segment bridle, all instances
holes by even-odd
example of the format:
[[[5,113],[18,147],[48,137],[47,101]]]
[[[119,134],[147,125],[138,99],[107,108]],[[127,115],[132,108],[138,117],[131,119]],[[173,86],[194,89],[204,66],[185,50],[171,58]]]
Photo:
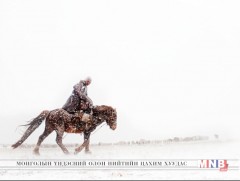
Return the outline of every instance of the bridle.
[[[110,126],[116,124],[116,111],[115,110],[111,112],[113,113],[108,117],[110,118],[106,119],[106,123]]]

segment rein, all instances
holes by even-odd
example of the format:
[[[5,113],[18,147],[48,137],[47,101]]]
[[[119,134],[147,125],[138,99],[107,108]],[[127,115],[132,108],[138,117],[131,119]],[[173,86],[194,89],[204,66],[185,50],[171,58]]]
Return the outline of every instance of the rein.
[[[91,136],[93,135],[98,131],[104,126],[108,123],[104,122],[101,126],[92,133]]]

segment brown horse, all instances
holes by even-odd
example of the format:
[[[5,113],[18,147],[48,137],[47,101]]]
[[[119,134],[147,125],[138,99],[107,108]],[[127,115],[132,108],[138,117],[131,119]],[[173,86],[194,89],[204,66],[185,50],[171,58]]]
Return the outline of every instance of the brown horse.
[[[11,146],[14,148],[16,148],[21,145],[40,124],[46,119],[45,124],[45,129],[43,133],[39,138],[36,146],[34,149],[35,154],[39,155],[39,148],[44,139],[51,133],[55,130],[57,134],[56,141],[57,143],[65,154],[69,154],[67,148],[63,145],[62,140],[64,132],[71,133],[84,133],[84,141],[81,146],[77,147],[75,150],[75,154],[79,153],[84,147],[86,153],[90,153],[89,147],[90,137],[91,132],[95,130],[97,126],[98,126],[105,121],[109,125],[112,130],[115,130],[117,126],[117,114],[116,110],[109,106],[101,105],[103,106],[96,106],[92,109],[93,113],[92,115],[87,115],[89,119],[86,122],[83,118],[87,114],[70,114],[66,111],[62,109],[58,109],[50,111],[43,111],[40,115],[33,119],[30,123],[24,126],[29,126],[23,135],[21,139]]]

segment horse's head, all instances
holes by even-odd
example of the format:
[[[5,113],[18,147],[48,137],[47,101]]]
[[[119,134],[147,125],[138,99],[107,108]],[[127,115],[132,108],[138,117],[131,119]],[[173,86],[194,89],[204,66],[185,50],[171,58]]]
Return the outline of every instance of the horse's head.
[[[109,119],[107,120],[106,121],[108,125],[109,125],[112,130],[115,130],[117,127],[117,114],[116,109],[111,108],[111,112],[109,116]]]
[[[115,130],[117,127],[117,114],[116,109],[111,108],[113,107],[103,105],[101,106],[95,106],[97,107],[93,108],[93,112],[94,116],[96,116],[100,118],[102,120],[106,121],[106,122],[112,130]]]

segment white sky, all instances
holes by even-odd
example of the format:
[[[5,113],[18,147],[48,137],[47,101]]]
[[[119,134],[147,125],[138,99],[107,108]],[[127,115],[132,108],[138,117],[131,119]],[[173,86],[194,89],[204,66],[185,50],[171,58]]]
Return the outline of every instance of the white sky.
[[[150,139],[159,139],[177,136],[208,135],[218,134],[224,137],[240,137],[239,129],[240,111],[240,23],[239,1],[224,1],[220,0],[212,1],[179,1],[143,1],[139,0],[103,1],[77,1],[43,0],[39,1],[25,0],[0,0],[0,106],[1,132],[0,143],[14,143],[21,135],[21,129],[15,130],[17,126],[26,122],[39,114],[42,110],[60,108],[71,94],[72,86],[87,76],[91,76],[93,81],[89,89],[89,95],[96,105],[109,105],[115,107],[118,112],[118,129],[113,132],[106,126],[99,130],[92,138],[92,142],[112,142],[122,140],[131,140],[143,138]],[[45,127],[43,123],[25,143],[35,143]],[[71,143],[81,142],[83,138],[78,135],[69,134],[63,141]],[[55,143],[55,132],[45,143]]]

